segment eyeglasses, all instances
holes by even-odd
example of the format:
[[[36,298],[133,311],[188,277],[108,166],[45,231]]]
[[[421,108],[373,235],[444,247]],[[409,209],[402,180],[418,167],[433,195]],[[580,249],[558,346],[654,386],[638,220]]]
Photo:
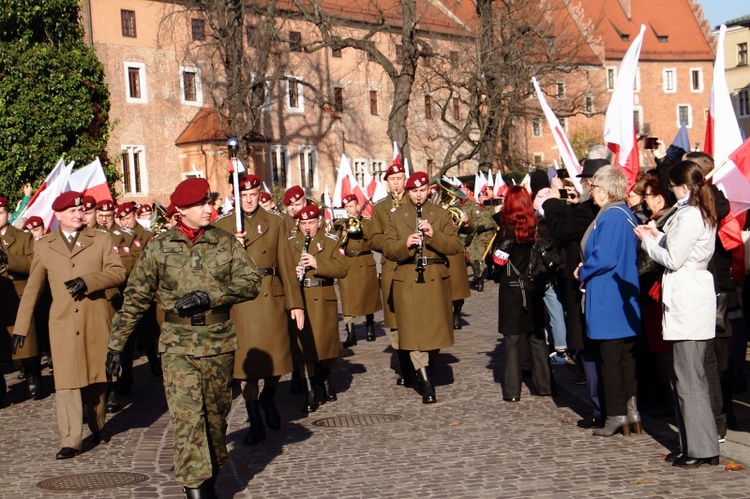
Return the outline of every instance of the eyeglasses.
[[[656,195],[650,192],[649,193],[645,193],[644,192],[643,197],[651,197]]]
[[[592,190],[595,188],[602,188],[598,185],[594,184],[590,182],[589,183],[589,189]]]

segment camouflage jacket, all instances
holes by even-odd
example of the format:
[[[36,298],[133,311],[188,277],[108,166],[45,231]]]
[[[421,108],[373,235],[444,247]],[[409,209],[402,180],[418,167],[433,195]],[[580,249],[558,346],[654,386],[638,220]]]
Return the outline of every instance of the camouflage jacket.
[[[174,227],[147,245],[130,276],[124,294],[124,305],[114,318],[108,348],[120,351],[141,317],[155,298],[163,312],[176,314],[175,302],[188,293],[197,290],[205,291],[210,296],[210,307],[215,312],[228,311],[232,304],[257,297],[262,277],[248,259],[245,251],[232,235],[220,229],[209,226],[196,242],[191,244],[187,237]],[[234,351],[238,347],[233,325],[229,320],[220,324],[200,326],[164,322],[159,341],[159,351],[163,352],[200,357]]]

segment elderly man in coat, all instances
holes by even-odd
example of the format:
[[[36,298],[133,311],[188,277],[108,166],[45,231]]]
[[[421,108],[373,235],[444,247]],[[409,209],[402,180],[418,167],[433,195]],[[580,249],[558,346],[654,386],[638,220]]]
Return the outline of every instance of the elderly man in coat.
[[[55,362],[54,374],[57,414],[62,447],[56,456],[57,460],[72,458],[82,451],[82,397],[88,412],[88,424],[96,443],[110,441],[104,430],[105,416],[106,375],[104,367],[112,313],[104,290],[121,285],[125,278],[125,269],[113,247],[113,241],[107,233],[83,226],[83,197],[81,193],[70,191],[60,195],[51,205],[60,228],[36,242],[33,260],[25,291],[20,303],[13,334],[13,345],[21,348],[30,329],[37,300],[48,281],[53,298],[49,323],[51,349]]]

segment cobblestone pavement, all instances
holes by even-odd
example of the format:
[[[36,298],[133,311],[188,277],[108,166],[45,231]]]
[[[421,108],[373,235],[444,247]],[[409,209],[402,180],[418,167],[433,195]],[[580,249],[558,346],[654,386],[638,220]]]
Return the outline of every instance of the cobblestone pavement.
[[[424,405],[415,391],[395,385],[394,360],[385,331],[379,328],[376,342],[361,341],[352,349],[343,351],[332,378],[339,393],[337,402],[327,403],[307,418],[301,413],[302,395],[289,395],[289,376],[284,377],[277,397],[284,422],[279,432],[267,431],[268,440],[251,448],[241,443],[246,431],[244,402],[236,397],[229,421],[231,464],[222,470],[218,482],[220,497],[603,497],[747,497],[750,493],[750,471],[726,471],[728,445],[743,448],[742,438],[750,429],[750,413],[738,411],[740,436],[723,445],[721,466],[686,471],[663,462],[663,455],[676,448],[674,428],[660,419],[644,418],[645,433],[641,436],[601,438],[575,426],[576,419],[589,414],[584,387],[573,384],[574,372],[565,366],[555,368],[558,390],[555,398],[531,396],[525,387],[520,403],[504,403],[501,396],[502,342],[496,331],[497,287],[489,282],[484,293],[476,293],[464,306],[465,326],[457,332],[455,346],[442,352],[435,370],[438,404]],[[0,481],[0,498],[62,497],[116,498],[182,497],[181,488],[173,481],[171,429],[160,380],[151,375],[144,359],[136,361],[136,383],[123,411],[107,419],[113,441],[93,448],[90,437],[84,443],[84,453],[72,460],[57,461],[53,458],[59,447],[53,394],[38,401],[24,400],[23,384],[7,368],[5,377],[9,384],[8,406],[0,410]],[[43,480],[78,473],[133,472],[147,475],[149,480],[133,485],[79,492],[46,491],[36,485]],[[326,427],[313,424],[326,419],[340,426]],[[51,387],[51,376],[45,371],[45,389]],[[364,338],[364,326],[359,326],[360,337]]]

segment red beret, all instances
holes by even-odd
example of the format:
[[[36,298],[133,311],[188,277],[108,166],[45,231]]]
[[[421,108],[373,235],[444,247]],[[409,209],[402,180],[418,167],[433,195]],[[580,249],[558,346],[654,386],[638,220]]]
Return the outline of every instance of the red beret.
[[[297,220],[309,220],[316,219],[320,216],[320,211],[318,207],[313,204],[309,204],[300,210],[295,214],[293,218]]]
[[[384,179],[387,179],[389,175],[400,173],[405,173],[405,170],[403,166],[399,163],[394,163],[389,167],[384,176]]]
[[[171,202],[177,207],[182,208],[190,207],[210,199],[211,195],[210,185],[206,179],[193,177],[182,181],[175,189],[170,198]]]
[[[0,207],[8,207],[8,202],[7,198],[3,197],[0,197]]]
[[[83,200],[83,195],[79,192],[73,191],[69,191],[59,195],[52,204],[52,210],[56,212],[63,211],[69,208],[73,207],[82,206]]]
[[[177,210],[174,204],[169,204],[165,214],[165,217],[169,219],[170,218],[176,214],[177,214]]]
[[[350,194],[348,195],[343,197],[342,200],[342,205],[346,205],[348,203],[352,201],[358,201],[358,199],[356,195],[354,194]]]
[[[286,191],[282,202],[286,205],[296,202],[305,197],[303,189],[299,186],[293,186]]]
[[[429,183],[429,179],[428,175],[424,172],[415,172],[410,176],[406,182],[404,189],[408,190],[416,188],[421,187]]]
[[[31,216],[25,222],[23,227],[25,230],[29,230],[33,228],[42,227],[44,223],[43,222],[42,218],[38,216]]]
[[[153,210],[150,204],[144,203],[138,207],[137,213],[138,215],[142,214],[146,212],[153,212]]]
[[[272,197],[269,193],[265,192],[263,192],[260,194],[259,201],[261,203],[265,203],[271,200],[273,198]]]
[[[84,196],[83,199],[83,207],[84,211],[88,211],[97,207],[97,203],[95,198],[91,196]]]
[[[105,212],[114,211],[115,207],[114,202],[110,200],[102,200],[98,202],[96,206],[98,211],[103,211]]]
[[[135,211],[135,203],[131,202],[124,202],[126,203],[119,204],[116,208],[116,213],[117,217],[123,217],[129,215]]]
[[[467,189],[469,188],[469,184],[466,182],[462,182],[461,184],[461,188],[467,188]]]
[[[250,190],[259,187],[261,182],[260,178],[258,176],[250,174],[246,174],[239,178],[239,188],[240,192]]]

